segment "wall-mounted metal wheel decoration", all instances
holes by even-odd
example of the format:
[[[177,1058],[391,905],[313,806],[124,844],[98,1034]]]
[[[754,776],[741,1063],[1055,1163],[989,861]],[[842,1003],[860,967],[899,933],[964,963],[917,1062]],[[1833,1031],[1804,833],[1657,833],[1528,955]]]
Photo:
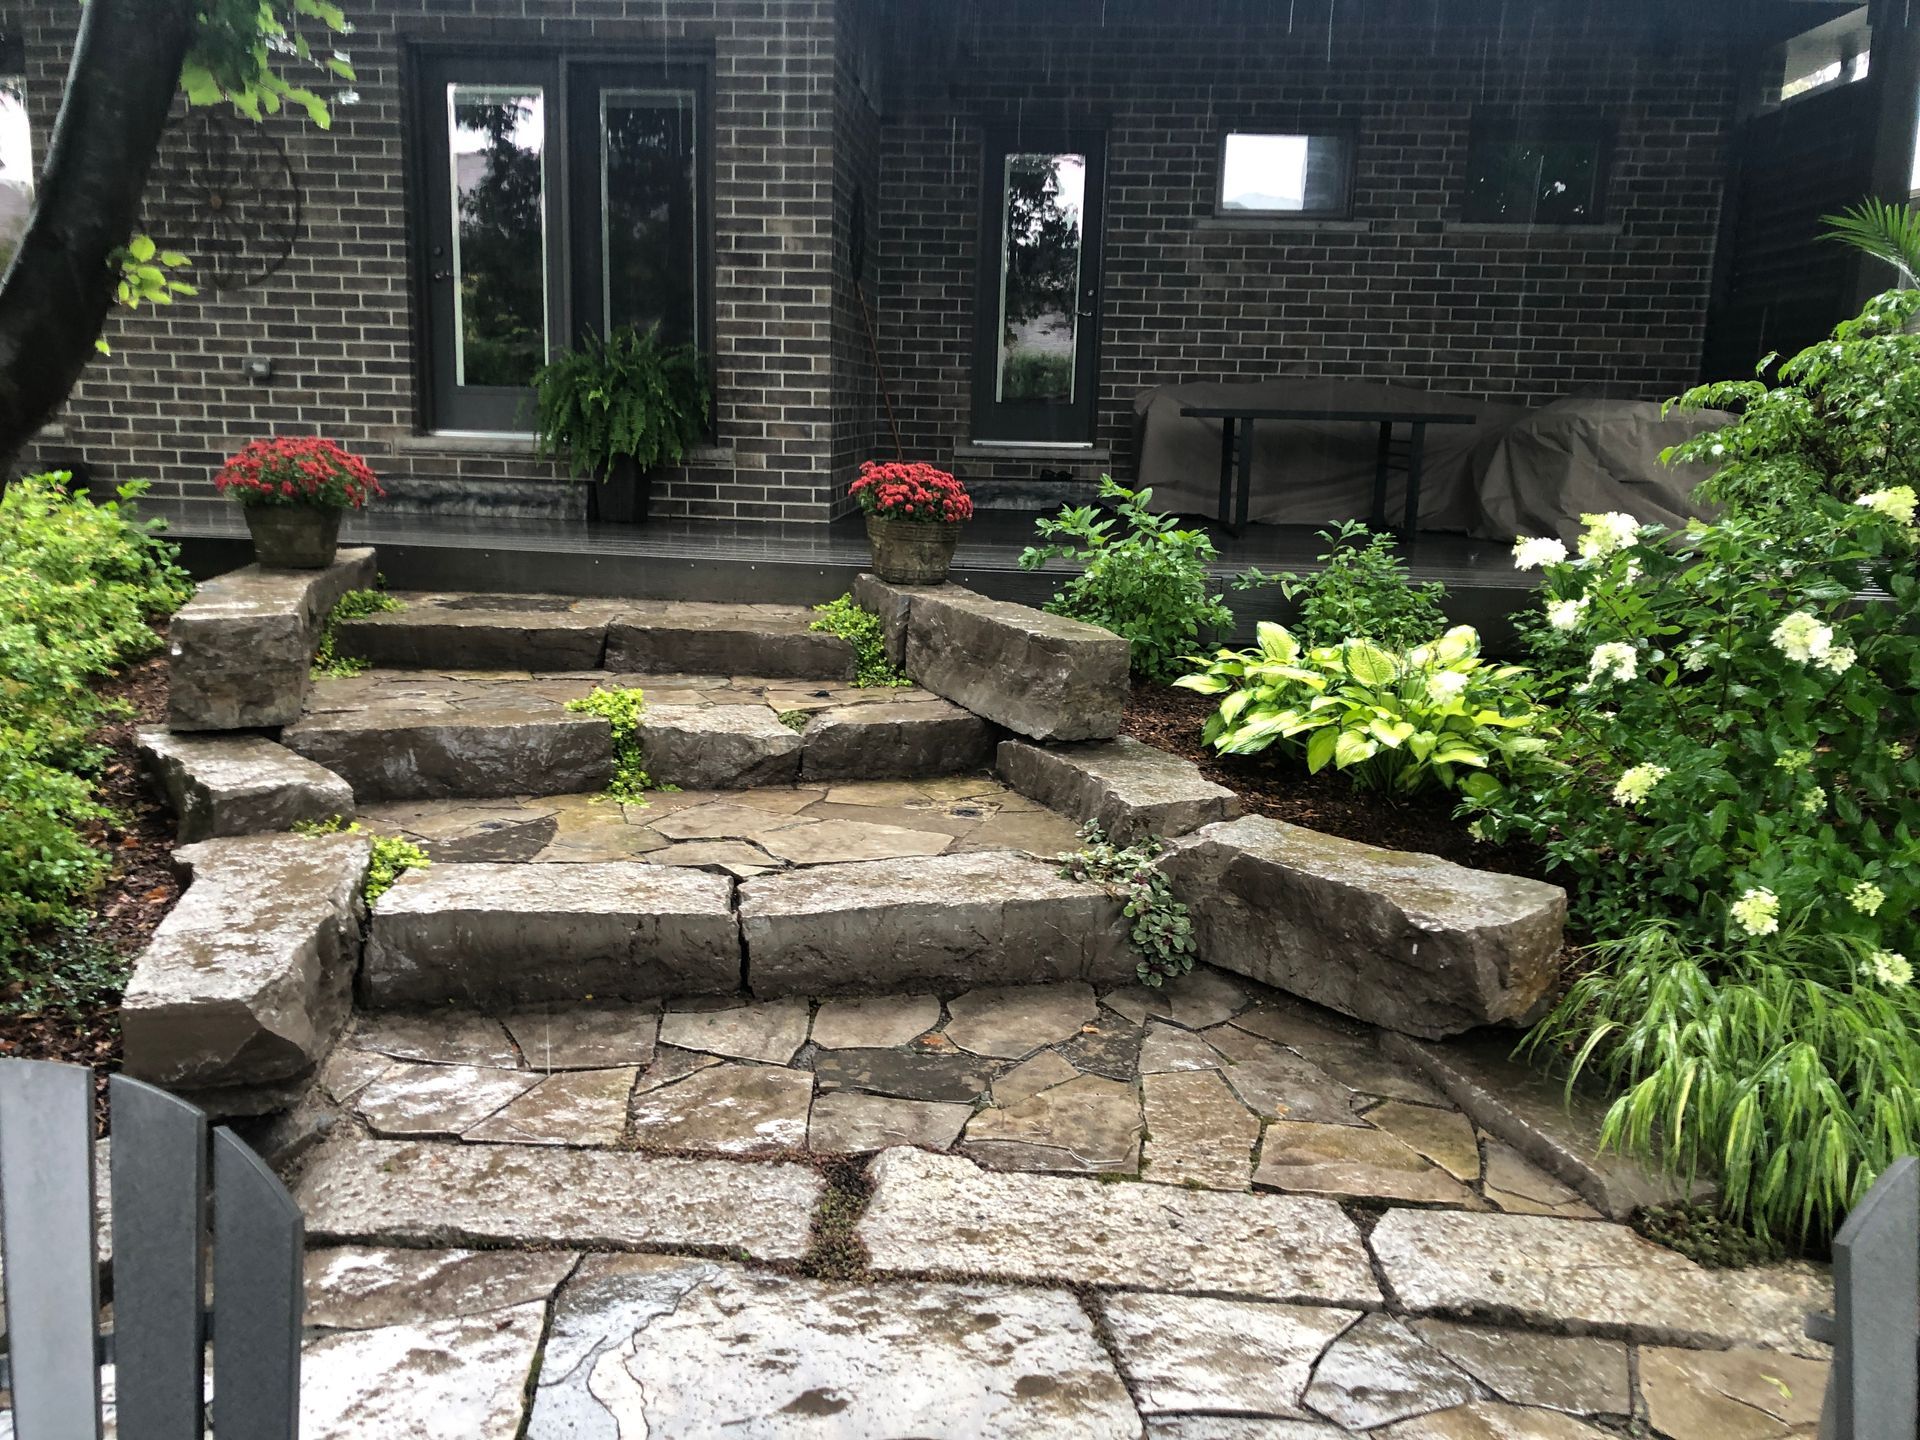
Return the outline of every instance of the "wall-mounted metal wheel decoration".
[[[232,291],[255,285],[278,272],[292,252],[301,224],[300,196],[285,148],[258,124],[232,119],[214,111],[190,111],[170,126],[156,161],[152,226],[157,239],[188,254],[192,262],[190,281],[205,290]]]

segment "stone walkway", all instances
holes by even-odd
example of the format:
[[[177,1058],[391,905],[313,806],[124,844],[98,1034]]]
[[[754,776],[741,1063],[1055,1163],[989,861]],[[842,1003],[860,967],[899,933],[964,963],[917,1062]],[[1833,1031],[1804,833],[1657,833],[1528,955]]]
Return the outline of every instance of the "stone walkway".
[[[507,1016],[365,1014],[325,1069],[324,1086],[345,1111],[297,1175],[311,1240],[306,1436],[579,1436],[1152,1436],[1170,1440],[1320,1440],[1363,1433],[1399,1440],[1562,1440],[1649,1431],[1679,1440],[1811,1435],[1826,1368],[1800,1334],[1801,1313],[1824,1302],[1820,1277],[1803,1267],[1710,1273],[1603,1220],[1556,1181],[1486,1135],[1356,1026],[1238,978],[1204,969],[1164,992],[1065,985],[808,1002],[548,1006]]]

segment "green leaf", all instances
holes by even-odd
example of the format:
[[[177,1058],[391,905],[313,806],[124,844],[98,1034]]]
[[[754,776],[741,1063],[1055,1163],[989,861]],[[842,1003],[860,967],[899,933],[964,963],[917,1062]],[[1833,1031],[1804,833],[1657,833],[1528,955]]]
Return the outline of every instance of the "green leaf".
[[[1339,731],[1330,727],[1317,730],[1307,742],[1305,757],[1310,774],[1319,774],[1334,757],[1336,746],[1342,737]]]
[[[1374,686],[1387,684],[1397,676],[1400,666],[1392,654],[1368,641],[1355,639],[1344,648],[1342,657],[1347,672],[1362,684]]]
[[[1334,749],[1334,759],[1338,768],[1347,769],[1371,759],[1377,752],[1378,746],[1359,732],[1343,731],[1338,734]]]

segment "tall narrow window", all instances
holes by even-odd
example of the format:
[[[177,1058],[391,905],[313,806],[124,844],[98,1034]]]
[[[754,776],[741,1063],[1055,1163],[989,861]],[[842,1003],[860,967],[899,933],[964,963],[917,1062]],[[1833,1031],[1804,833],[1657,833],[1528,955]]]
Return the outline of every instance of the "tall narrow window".
[[[546,250],[547,208],[543,166],[546,120],[544,94],[539,88],[456,84],[446,86],[454,212],[452,269],[457,386],[525,386],[547,355],[549,326]]]
[[[33,204],[31,136],[25,101],[24,75],[0,73],[0,270],[4,270],[24,232]],[[0,59],[5,59],[5,47],[0,45]]]
[[[601,324],[608,329],[630,323],[643,330],[657,325],[671,339],[699,344],[699,190],[696,181],[697,108],[691,91],[607,89],[600,92]]]

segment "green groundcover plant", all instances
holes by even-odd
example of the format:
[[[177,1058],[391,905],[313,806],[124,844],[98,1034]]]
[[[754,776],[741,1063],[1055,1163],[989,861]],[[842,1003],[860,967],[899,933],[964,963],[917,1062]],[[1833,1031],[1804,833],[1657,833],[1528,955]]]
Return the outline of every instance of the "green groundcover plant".
[[[10,955],[36,928],[79,923],[84,899],[103,879],[110,864],[89,833],[110,816],[95,798],[91,776],[102,757],[90,734],[110,710],[91,689],[95,681],[123,663],[152,651],[160,641],[150,622],[173,611],[192,591],[169,545],[115,502],[96,504],[68,490],[68,475],[57,473],[16,480],[0,499],[0,955]],[[137,498],[141,487],[121,489],[121,502]]]
[[[1364,787],[1406,796],[1434,786],[1482,794],[1490,800],[1514,773],[1526,770],[1546,747],[1544,713],[1530,701],[1525,670],[1482,660],[1477,632],[1464,625],[1402,653],[1361,638],[1307,649],[1282,625],[1260,622],[1256,649],[1220,651],[1197,672],[1175,682],[1178,687],[1225,698],[1203,728],[1202,740],[1224,754],[1250,755],[1278,746],[1317,774],[1331,763]]]
[[[855,688],[908,686],[912,682],[895,668],[887,658],[883,628],[880,617],[857,604],[850,593],[813,607],[817,618],[808,625],[811,630],[836,635],[848,641],[854,650],[856,670]]]
[[[609,721],[614,761],[613,774],[606,793],[609,798],[621,803],[646,804],[646,791],[656,788],[645,767],[644,747],[640,735],[641,721],[645,711],[645,697],[641,687],[611,688],[596,686],[588,695],[567,701],[565,707],[569,712],[599,715]]]
[[[1609,1137],[1687,1168],[1710,1161],[1723,1172],[1729,1212],[1760,1229],[1822,1239],[1891,1156],[1917,1148],[1912,1099],[1920,1074],[1911,963],[1920,880],[1920,586],[1914,567],[1920,448],[1920,292],[1884,294],[1826,341],[1785,362],[1775,387],[1756,381],[1700,386],[1679,403],[1738,408],[1735,422],[1676,447],[1671,457],[1718,467],[1701,492],[1720,513],[1672,533],[1620,514],[1592,515],[1572,552],[1556,539],[1521,540],[1515,563],[1543,570],[1542,602],[1523,635],[1560,715],[1548,753],[1516,783],[1466,800],[1479,834],[1533,841],[1572,890],[1578,919],[1605,944],[1543,1032],[1628,1088],[1609,1120]]]
[[[1132,670],[1156,681],[1172,681],[1185,669],[1181,658],[1200,644],[1230,631],[1234,620],[1221,595],[1213,592],[1209,567],[1218,554],[1204,530],[1181,528],[1174,518],[1150,509],[1151,490],[1131,491],[1103,475],[1098,496],[1113,510],[1103,518],[1099,506],[1066,507],[1057,517],[1042,517],[1035,526],[1044,544],[1027,547],[1018,558],[1021,569],[1034,570],[1057,558],[1072,561],[1080,569],[1046,605],[1048,611],[1102,626],[1130,641]]]

